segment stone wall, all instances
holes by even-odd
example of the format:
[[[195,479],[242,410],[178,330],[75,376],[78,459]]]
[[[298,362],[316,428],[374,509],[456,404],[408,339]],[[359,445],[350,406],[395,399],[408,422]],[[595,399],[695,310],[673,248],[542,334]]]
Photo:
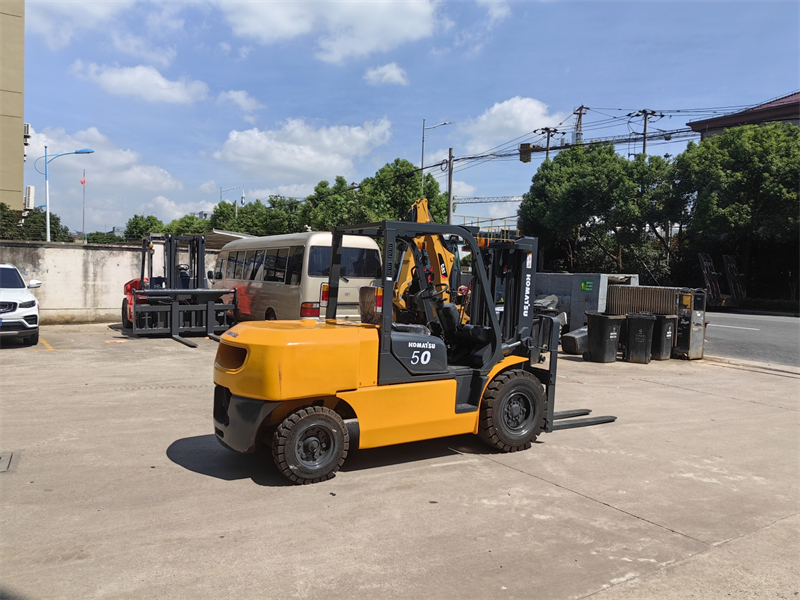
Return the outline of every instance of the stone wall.
[[[12,263],[21,271],[26,282],[35,279],[42,281],[42,287],[33,291],[40,303],[40,316],[42,324],[54,324],[100,322],[119,322],[121,318],[121,307],[125,283],[139,276],[141,267],[141,246],[85,245],[78,243],[55,243],[0,240],[0,263]],[[211,270],[218,254],[218,250],[206,250],[206,271]],[[154,256],[161,257],[164,253],[157,247]],[[154,269],[159,269],[160,261],[156,261]]]

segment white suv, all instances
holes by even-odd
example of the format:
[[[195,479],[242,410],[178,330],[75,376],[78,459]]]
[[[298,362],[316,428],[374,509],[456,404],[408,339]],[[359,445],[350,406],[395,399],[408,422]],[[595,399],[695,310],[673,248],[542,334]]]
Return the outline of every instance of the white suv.
[[[26,285],[19,271],[13,264],[0,264],[0,337],[9,337],[14,336],[21,337],[23,342],[28,345],[38,345],[39,333],[39,304],[29,289],[40,288],[42,281],[32,280]]]

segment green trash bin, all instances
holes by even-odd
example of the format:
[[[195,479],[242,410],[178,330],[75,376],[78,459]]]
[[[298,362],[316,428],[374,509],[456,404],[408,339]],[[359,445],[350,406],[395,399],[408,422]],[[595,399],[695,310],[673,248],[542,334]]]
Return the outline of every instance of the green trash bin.
[[[656,319],[654,324],[651,350],[653,360],[667,360],[671,358],[672,350],[676,338],[677,322],[678,318],[677,315],[655,315]]]
[[[648,313],[628,313],[626,320],[627,333],[625,341],[625,346],[624,359],[628,362],[644,364],[648,364],[651,359],[651,352],[653,337],[653,327],[657,318],[652,314]]]
[[[607,363],[615,361],[620,340],[620,333],[621,327],[626,317],[622,315],[609,315],[596,311],[586,311],[588,334],[588,351],[583,354],[584,359],[593,362]]]

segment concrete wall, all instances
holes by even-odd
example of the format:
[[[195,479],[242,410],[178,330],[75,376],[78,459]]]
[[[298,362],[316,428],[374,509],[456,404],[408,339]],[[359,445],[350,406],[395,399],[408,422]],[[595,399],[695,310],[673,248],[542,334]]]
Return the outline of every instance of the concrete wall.
[[[24,142],[23,133],[24,111],[24,17],[25,7],[24,0],[1,0],[0,5],[0,201],[10,206],[11,209],[21,211],[23,207],[23,172]]]
[[[139,276],[141,265],[141,246],[124,247],[107,245],[31,242],[0,240],[0,263],[10,263],[18,267],[26,280],[35,279],[42,281],[42,287],[33,291],[40,303],[40,317],[43,324],[98,322],[119,322],[121,318],[121,307],[125,283]],[[212,270],[219,251],[206,250],[206,271]],[[156,248],[155,255],[162,256],[162,251]]]

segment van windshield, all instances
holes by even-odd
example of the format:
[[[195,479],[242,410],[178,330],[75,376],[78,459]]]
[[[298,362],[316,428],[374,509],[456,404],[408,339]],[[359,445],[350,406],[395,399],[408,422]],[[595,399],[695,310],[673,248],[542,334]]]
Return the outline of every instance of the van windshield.
[[[381,277],[381,265],[379,253],[376,249],[360,248],[350,248],[344,247],[342,250],[341,275],[347,277],[376,279]],[[311,246],[308,263],[308,275],[312,277],[328,277],[331,258],[331,248],[327,246]]]
[[[5,289],[18,289],[26,287],[17,270],[10,268],[0,268],[0,288]]]

